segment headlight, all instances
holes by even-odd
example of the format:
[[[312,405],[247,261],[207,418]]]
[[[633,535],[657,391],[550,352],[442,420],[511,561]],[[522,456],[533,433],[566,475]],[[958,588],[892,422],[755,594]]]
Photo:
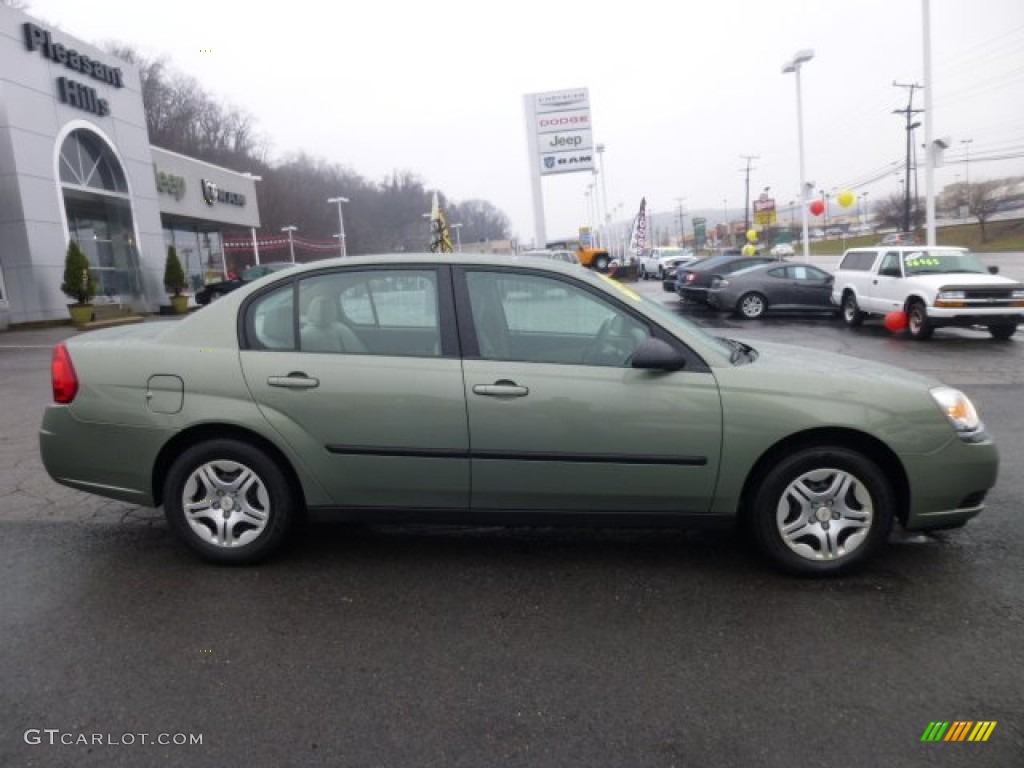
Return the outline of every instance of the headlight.
[[[966,299],[966,295],[965,291],[959,290],[952,291],[942,291],[938,293],[937,298],[939,300],[962,300]]]
[[[982,425],[976,409],[966,395],[956,389],[948,387],[938,387],[930,390],[931,395],[957,431],[964,432],[972,432],[978,430]]]

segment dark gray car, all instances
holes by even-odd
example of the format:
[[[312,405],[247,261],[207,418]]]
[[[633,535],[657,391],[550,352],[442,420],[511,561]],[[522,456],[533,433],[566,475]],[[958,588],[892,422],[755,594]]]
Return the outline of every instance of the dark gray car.
[[[836,307],[831,303],[832,275],[818,267],[808,264],[784,262],[774,262],[746,268],[728,275],[715,277],[707,293],[707,302],[713,308],[732,311],[747,319],[759,318],[770,309],[823,311],[836,312]]]

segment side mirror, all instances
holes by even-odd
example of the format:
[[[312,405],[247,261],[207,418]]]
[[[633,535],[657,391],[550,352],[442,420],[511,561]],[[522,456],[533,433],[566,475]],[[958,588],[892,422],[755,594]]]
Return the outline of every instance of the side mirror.
[[[668,372],[682,370],[685,366],[686,360],[684,355],[662,340],[652,337],[647,337],[639,346],[632,355],[631,366],[635,369],[656,370]]]
[[[988,267],[988,271],[989,273],[994,275],[999,273],[999,267],[994,265]]]

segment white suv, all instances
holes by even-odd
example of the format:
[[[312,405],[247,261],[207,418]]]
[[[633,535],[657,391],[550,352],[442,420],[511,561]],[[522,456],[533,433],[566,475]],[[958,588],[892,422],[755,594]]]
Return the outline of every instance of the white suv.
[[[930,338],[935,328],[945,326],[985,326],[994,339],[1009,339],[1024,320],[1024,284],[992,273],[968,249],[942,246],[881,246],[870,248],[858,248],[847,250],[834,274],[832,302],[841,307],[844,322],[851,327],[860,325],[866,315],[884,316],[893,311],[905,311],[908,332],[915,339],[924,340]]]

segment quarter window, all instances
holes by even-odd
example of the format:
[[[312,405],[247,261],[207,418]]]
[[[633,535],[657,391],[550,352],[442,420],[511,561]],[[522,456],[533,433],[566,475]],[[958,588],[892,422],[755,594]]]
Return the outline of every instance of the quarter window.
[[[258,298],[250,307],[247,314],[247,324],[250,338],[255,340],[256,349],[291,351],[295,350],[294,310],[293,287],[290,283]]]

